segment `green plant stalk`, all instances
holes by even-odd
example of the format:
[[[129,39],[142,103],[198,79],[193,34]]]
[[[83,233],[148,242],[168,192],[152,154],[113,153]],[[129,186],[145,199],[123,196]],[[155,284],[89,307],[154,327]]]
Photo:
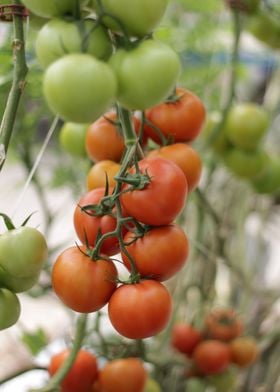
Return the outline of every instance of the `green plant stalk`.
[[[28,71],[25,55],[25,51],[23,22],[23,17],[18,15],[13,15],[13,32],[14,36],[12,46],[13,46],[14,62],[13,80],[10,92],[8,96],[6,107],[4,113],[0,127],[0,172],[5,162],[9,144],[14,127],[17,112],[20,100],[25,84],[25,78]],[[14,5],[20,5],[20,0],[14,0]]]
[[[74,362],[81,347],[84,338],[86,334],[87,314],[82,314],[77,318],[76,330],[72,348],[70,354],[60,368],[50,380],[46,386],[40,389],[34,390],[32,392],[51,392],[57,390],[60,384],[66,376],[71,368]]]

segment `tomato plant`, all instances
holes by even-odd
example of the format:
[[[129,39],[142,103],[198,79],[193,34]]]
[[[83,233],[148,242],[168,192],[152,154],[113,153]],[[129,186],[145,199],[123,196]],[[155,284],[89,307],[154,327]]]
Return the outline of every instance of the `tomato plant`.
[[[223,309],[217,308],[208,313],[205,320],[205,330],[206,334],[212,338],[225,341],[229,341],[235,338],[240,335],[243,331],[243,323],[239,317],[233,309]]]
[[[143,223],[156,226],[165,225],[171,223],[183,208],[186,200],[187,192],[187,181],[183,172],[174,162],[160,157],[144,158],[138,163],[141,174],[146,176],[147,184],[141,189],[135,189],[128,192],[129,185],[125,184],[123,188],[124,193],[120,197],[121,202],[126,213]],[[137,173],[134,167],[129,172],[137,178]],[[157,195],[161,195],[160,199]]]
[[[87,255],[85,247],[81,248],[75,247],[70,247],[63,251],[57,258],[53,266],[52,273],[52,282],[53,290],[66,306],[78,312],[87,313],[101,309],[109,300],[116,288],[117,272],[116,268],[112,261],[108,260],[93,260]]]
[[[250,365],[255,362],[258,356],[258,348],[256,340],[254,338],[247,336],[243,336],[235,339],[230,343],[231,357],[231,361],[240,367],[246,367]]]
[[[202,336],[201,332],[195,329],[192,325],[182,322],[178,322],[173,325],[171,336],[171,346],[181,353],[186,355],[191,356],[195,348],[200,342],[202,340]]]
[[[229,366],[231,357],[230,350],[228,345],[220,341],[216,340],[204,340],[196,346],[192,356],[195,363],[198,368],[203,374],[208,375],[213,374],[217,374],[222,372]]]
[[[127,392],[140,392],[144,391],[145,384],[147,379],[147,372],[144,367],[142,361],[137,358],[130,357],[128,358],[117,359],[107,362],[105,365],[100,371],[98,381],[101,391],[112,392],[120,392],[118,391]]]
[[[184,265],[187,259],[189,250],[188,240],[183,230],[176,224],[166,226],[162,226],[153,228],[140,237],[130,232],[125,235],[124,240],[126,244],[126,250],[134,260],[138,273],[140,273],[142,277],[149,277],[161,281],[167,280],[177,273]],[[124,251],[122,251],[122,258],[127,268],[131,270],[130,260]]]
[[[211,387],[215,388],[215,392],[232,392],[236,391],[238,377],[237,370],[232,367],[230,367],[221,373],[213,375],[207,377],[207,381],[210,385]]]
[[[269,155],[266,167],[262,173],[251,180],[254,189],[257,193],[264,194],[271,194],[276,193],[280,191],[280,162],[279,157],[275,156]]]
[[[167,289],[159,282],[152,280],[143,280],[138,283],[130,284],[126,284],[119,286],[110,299],[108,307],[108,312],[111,323],[118,333],[126,337],[132,339],[143,339],[154,335],[160,332],[167,324],[171,315],[172,305],[172,299]]]
[[[2,330],[8,328],[16,323],[20,315],[21,309],[20,303],[17,296],[11,291],[5,288],[0,288],[0,330]]]
[[[109,187],[114,187],[116,184],[114,177],[119,172],[121,165],[113,161],[109,160],[103,160],[94,164],[89,171],[87,175],[87,189],[90,190],[98,188],[105,188],[107,180]]]
[[[86,124],[80,124],[69,122],[65,122],[60,131],[59,138],[60,144],[64,150],[74,156],[81,157],[86,156],[85,143],[85,138],[88,125]]]
[[[61,383],[61,392],[92,392],[92,386],[98,375],[98,368],[96,356],[91,353],[83,349],[80,349],[70,370],[64,379]],[[71,350],[66,349],[52,356],[48,368],[48,373],[52,376],[57,372],[69,355]]]

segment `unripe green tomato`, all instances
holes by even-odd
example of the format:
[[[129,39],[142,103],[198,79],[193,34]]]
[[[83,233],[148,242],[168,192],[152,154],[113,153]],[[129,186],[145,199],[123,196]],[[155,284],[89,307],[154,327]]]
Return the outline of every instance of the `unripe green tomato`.
[[[275,156],[276,157],[269,157],[267,165],[263,173],[252,180],[252,184],[254,189],[257,193],[264,194],[269,194],[280,193],[280,161],[279,157]]]
[[[236,390],[236,386],[238,377],[236,369],[230,367],[222,373],[216,375],[208,376],[207,378],[207,382],[210,386],[215,388],[215,392],[232,392]]]
[[[162,390],[159,384],[153,379],[149,377],[146,382],[144,392],[161,392]]]
[[[210,112],[207,116],[206,122],[202,130],[201,135],[206,140],[209,138],[213,130],[221,121],[221,113],[216,111],[212,111],[214,112]],[[218,134],[210,145],[217,154],[223,153],[231,147],[231,144],[226,136],[223,127],[219,132]]]
[[[239,148],[250,151],[255,150],[268,129],[269,120],[268,115],[265,109],[259,105],[252,103],[240,103],[231,108],[228,114],[225,125],[225,134],[233,145]]]
[[[59,19],[52,19],[42,27],[42,28],[38,33],[35,45],[35,49],[37,57],[41,66],[45,68],[60,57],[66,54],[73,53],[87,53],[98,58],[98,59],[105,60],[109,58],[112,52],[112,47],[110,39],[105,29],[101,25],[97,26],[93,20],[78,21],[76,22]]]
[[[274,17],[269,13],[262,11],[257,14],[249,18],[247,28],[250,33],[255,37],[265,44],[272,48],[276,49],[280,49],[280,22]]]
[[[21,311],[20,303],[17,296],[11,291],[5,288],[1,288],[0,291],[0,330],[2,330],[10,327],[16,323],[20,315],[20,309]]]
[[[112,56],[109,62],[117,77],[118,85],[118,94],[117,98],[122,105],[128,109],[144,110],[164,101],[171,92],[175,85],[180,74],[181,68],[179,57],[169,46],[157,40],[147,39],[133,49],[129,50],[119,49]]]
[[[79,124],[70,122],[66,122],[62,127],[60,131],[59,140],[62,147],[65,151],[74,156],[81,157],[86,157],[85,140],[87,129],[89,125],[87,124]]]
[[[187,386],[185,392],[205,392],[206,390],[206,385],[203,380],[202,380],[198,378],[192,378],[188,380],[186,386]]]
[[[102,7],[106,13],[112,15],[112,17],[106,17],[101,20],[113,31],[122,31],[120,25],[122,25],[127,33],[132,36],[137,36],[141,37],[151,33],[161,20],[162,19],[168,4],[168,0],[102,0]],[[95,1],[95,8],[99,14],[103,9],[99,9],[97,1]]]
[[[46,100],[51,110],[65,120],[70,122],[81,123],[90,123],[94,121],[110,108],[114,101],[117,91],[117,83],[116,78],[111,68],[105,63],[87,54],[75,53],[77,54],[69,54],[62,57],[51,64],[47,69],[44,76],[43,85],[43,89]]]
[[[24,291],[35,284],[44,262],[46,261],[47,253],[47,245],[44,237],[37,229],[29,227],[21,227],[6,232],[0,236],[0,284],[17,292]]]
[[[261,150],[257,150],[252,152],[241,150],[237,148],[232,148],[227,152],[223,155],[223,159],[227,167],[236,175],[242,178],[247,179],[251,179],[258,176],[265,170],[267,163],[267,156],[265,152]]]
[[[66,14],[71,14],[75,11],[76,0],[20,0],[30,11],[39,16],[46,18],[51,18],[59,16],[62,16]]]

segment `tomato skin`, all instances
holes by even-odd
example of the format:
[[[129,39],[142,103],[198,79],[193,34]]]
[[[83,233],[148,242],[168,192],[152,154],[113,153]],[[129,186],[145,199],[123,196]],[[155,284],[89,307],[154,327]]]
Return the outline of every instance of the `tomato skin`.
[[[52,275],[52,281],[53,289],[57,295],[65,305],[74,310],[81,313],[87,313],[96,311],[102,308],[109,300],[116,288],[117,270],[113,262],[106,260],[93,260],[82,252],[78,247],[70,247],[61,253],[57,258],[53,266]],[[85,252],[85,246],[81,248]]]
[[[147,372],[144,367],[141,361],[137,358],[130,357],[128,358],[117,359],[107,362],[105,365],[100,371],[98,380],[100,388],[100,392],[143,392],[145,384],[147,377]]]
[[[138,162],[140,172],[143,174],[147,173],[151,180],[149,184],[142,189],[136,189],[132,191],[121,194],[120,199],[122,205],[128,216],[131,216],[145,224],[156,226],[167,225],[173,221],[183,208],[187,197],[188,187],[186,178],[182,170],[173,162],[164,158],[158,157],[153,157],[149,158],[145,158]],[[130,186],[126,184],[122,187],[124,191]],[[135,173],[135,168],[131,168],[130,173]]]
[[[64,379],[61,384],[61,392],[91,392],[92,385],[97,378],[98,374],[98,369],[97,360],[95,356],[86,350],[80,349],[74,362],[69,372]],[[70,349],[66,349],[61,352],[52,356],[48,369],[50,376],[53,376],[59,369],[70,354]]]
[[[114,187],[116,184],[114,177],[120,170],[120,164],[110,160],[103,160],[94,164],[89,171],[87,175],[87,189],[90,190],[103,187],[104,189],[106,185],[106,174],[109,187]]]
[[[201,333],[190,325],[186,323],[182,322],[178,322],[172,327],[171,341],[171,345],[179,352],[188,356],[191,356],[196,346],[201,342],[202,338]]]
[[[235,339],[230,342],[231,357],[231,361],[240,367],[243,368],[248,366],[255,362],[258,356],[258,350],[257,343],[255,339],[251,337],[243,336],[245,337],[239,337]]]
[[[172,309],[172,299],[167,289],[159,282],[152,280],[143,280],[138,283],[132,284],[126,284],[119,286],[110,299],[108,307],[109,318],[113,326],[119,334],[131,339],[142,339],[155,335],[165,328],[170,318]]]
[[[59,139],[60,144],[65,151],[74,156],[81,157],[86,157],[85,142],[85,138],[88,124],[80,124],[69,122],[65,122],[60,130]]]
[[[117,100],[126,108],[132,110],[144,110],[161,102],[170,94],[180,74],[181,68],[179,57],[170,47],[159,41],[149,39],[142,42],[135,48],[128,51],[119,48],[111,57],[109,62],[116,75],[118,83],[118,87]]]
[[[134,260],[137,270],[141,275],[143,277],[149,277],[156,280],[161,281],[167,280],[177,273],[184,265],[187,259],[189,251],[189,246],[187,237],[182,229],[178,225],[172,224],[174,225],[163,226],[153,228],[126,247],[127,250]],[[130,243],[136,236],[132,233],[128,232],[124,238],[124,243]],[[124,252],[121,252],[122,258],[126,267],[131,270],[129,259]]]
[[[176,88],[176,95],[180,98],[173,102],[163,102],[145,111],[146,118],[153,124],[158,127],[166,138],[171,139],[173,143],[180,142],[188,142],[193,140],[198,136],[204,122],[206,113],[204,105],[196,95],[190,91],[180,87]],[[145,131],[153,141],[161,145],[161,139],[156,131],[151,126],[145,125]]]
[[[233,309],[216,309],[208,313],[205,320],[205,327],[206,327],[205,331],[208,336],[214,339],[225,341],[229,341],[241,335],[243,331],[243,324],[239,317]]]
[[[144,392],[162,392],[162,390],[158,382],[153,379],[149,377],[148,378],[147,380],[146,380]]]
[[[252,179],[252,185],[254,189],[257,193],[264,194],[271,194],[276,193],[276,194],[280,192],[280,161],[279,157],[275,156],[268,156],[268,160],[267,165],[264,171],[257,177]]]
[[[229,366],[231,358],[229,346],[227,344],[217,340],[205,340],[198,344],[193,353],[192,357],[196,365],[201,372],[206,375],[214,374],[218,374],[222,372]]]
[[[88,243],[90,246],[94,246],[96,241],[99,230],[102,235],[115,230],[117,225],[116,219],[112,216],[108,215],[98,216],[89,216],[86,212],[82,211],[81,207],[92,204],[98,204],[104,196],[105,188],[97,188],[88,192],[82,196],[78,202],[74,212],[73,220],[76,233],[81,242],[84,244]],[[113,236],[104,240],[101,247],[101,252],[109,256],[118,253],[119,249],[119,242],[117,237]],[[112,193],[112,187],[109,192]]]
[[[252,179],[256,178],[266,170],[268,159],[266,153],[262,150],[251,151],[247,151],[236,148],[230,148],[222,157],[224,162],[227,167],[237,176],[244,179]]]
[[[0,288],[0,330],[2,330],[10,327],[16,323],[20,315],[21,309],[20,303],[16,294],[9,290],[5,288]]]
[[[44,18],[50,18],[58,16],[62,16],[66,14],[71,13],[75,8],[75,0],[60,0],[59,2],[56,0],[21,0],[22,5],[23,4],[31,11],[36,15],[40,16]]]
[[[191,192],[196,188],[199,182],[201,176],[202,168],[202,164],[201,159],[197,152],[190,145],[182,143],[177,143],[162,147],[159,149],[152,150],[148,155],[148,157],[154,157],[159,156],[171,160],[175,163],[181,168],[185,175],[188,183],[188,191]]]
[[[103,113],[110,108],[114,101],[117,88],[117,84],[115,76],[113,72],[107,64],[97,59],[90,55],[82,53],[73,53],[64,56],[52,63],[47,69],[44,74],[43,85],[43,92],[47,102],[51,110],[62,118],[67,121],[79,123],[85,123],[94,121]]]

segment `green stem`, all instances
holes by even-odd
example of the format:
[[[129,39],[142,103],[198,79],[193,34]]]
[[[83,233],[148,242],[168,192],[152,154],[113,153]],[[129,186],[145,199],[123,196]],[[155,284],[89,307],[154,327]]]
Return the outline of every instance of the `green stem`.
[[[25,78],[28,71],[26,63],[25,55],[24,32],[23,26],[24,20],[22,16],[18,15],[13,15],[13,30],[14,36],[12,46],[13,46],[14,62],[13,80],[6,106],[0,127],[0,172],[5,162],[9,144],[14,127],[17,112],[19,105],[20,98],[24,89],[25,83]],[[20,5],[20,0],[14,0],[14,4]]]
[[[87,314],[81,314],[78,318],[76,326],[76,331],[74,339],[72,348],[70,354],[67,358],[63,364],[51,379],[47,385],[41,389],[33,390],[33,392],[51,392],[57,389],[70,370],[74,362],[81,347],[84,337],[86,333],[87,318]]]

